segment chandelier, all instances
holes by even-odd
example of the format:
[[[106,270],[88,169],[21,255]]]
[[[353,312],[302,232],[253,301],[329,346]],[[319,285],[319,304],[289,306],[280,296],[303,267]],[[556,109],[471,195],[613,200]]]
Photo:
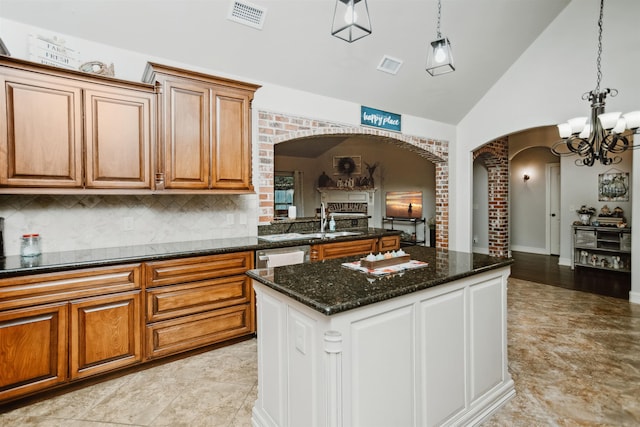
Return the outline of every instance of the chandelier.
[[[618,90],[607,88],[601,90],[600,85],[602,77],[601,68],[603,8],[604,0],[600,0],[600,4],[597,62],[597,83],[595,89],[582,95],[582,99],[590,101],[591,105],[591,112],[590,117],[580,117],[571,119],[566,123],[559,124],[558,129],[561,139],[552,146],[551,150],[555,155],[562,156],[577,155],[581,158],[575,160],[575,164],[579,166],[592,166],[597,159],[602,165],[619,164],[623,159],[617,155],[629,149],[638,148],[632,144],[632,135],[640,125],[640,110],[624,114],[619,112],[605,113],[605,102],[607,95],[614,97],[618,94]]]

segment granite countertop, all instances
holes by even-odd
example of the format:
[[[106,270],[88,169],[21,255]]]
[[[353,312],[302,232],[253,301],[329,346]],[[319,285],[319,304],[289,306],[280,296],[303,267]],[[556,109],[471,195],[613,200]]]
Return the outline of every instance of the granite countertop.
[[[279,242],[267,242],[258,236],[215,239],[196,241],[152,244],[107,248],[103,248],[58,252],[45,252],[36,257],[8,256],[0,260],[0,278],[10,277],[111,265],[209,255],[283,247],[364,239],[397,234],[399,232],[376,228],[359,229],[353,230],[363,233],[358,235],[323,239],[319,238],[301,239]]]
[[[306,264],[251,270],[247,274],[261,283],[309,307],[326,315],[332,315],[352,309],[449,282],[485,271],[510,265],[514,261],[510,258],[496,258],[482,254],[458,252],[418,246],[403,248],[413,260],[427,261],[430,266],[405,271],[401,274],[374,278],[362,272],[345,268],[341,263],[357,260],[362,257],[357,256]]]

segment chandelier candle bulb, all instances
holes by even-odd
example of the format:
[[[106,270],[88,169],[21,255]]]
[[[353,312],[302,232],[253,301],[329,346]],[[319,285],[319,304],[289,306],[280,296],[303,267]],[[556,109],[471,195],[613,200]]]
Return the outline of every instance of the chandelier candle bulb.
[[[634,111],[624,114],[623,115],[624,120],[625,118],[627,128],[630,129],[636,129],[640,127],[640,111]]]
[[[568,123],[571,129],[571,134],[577,134],[581,132],[584,128],[586,126],[587,118],[588,117],[579,117],[568,120]]]
[[[610,113],[604,113],[599,115],[598,118],[603,128],[609,130],[614,128],[618,124],[618,120],[622,113],[620,112],[612,112]]]
[[[627,127],[627,124],[625,119],[624,118],[620,118],[616,123],[615,127],[613,128],[612,132],[619,134],[625,131]]]
[[[571,136],[572,132],[571,125],[568,123],[557,124],[558,130],[561,138],[566,138],[570,136]]]

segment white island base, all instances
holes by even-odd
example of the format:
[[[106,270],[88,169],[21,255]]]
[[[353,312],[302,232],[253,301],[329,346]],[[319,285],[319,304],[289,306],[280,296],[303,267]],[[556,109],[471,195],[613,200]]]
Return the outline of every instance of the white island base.
[[[383,427],[465,425],[479,424],[515,395],[514,384],[507,368],[506,315],[506,290],[510,267],[502,267],[399,297],[328,316],[310,308],[254,280],[258,307],[258,397],[253,409],[252,424],[256,427],[286,427],[340,426]]]

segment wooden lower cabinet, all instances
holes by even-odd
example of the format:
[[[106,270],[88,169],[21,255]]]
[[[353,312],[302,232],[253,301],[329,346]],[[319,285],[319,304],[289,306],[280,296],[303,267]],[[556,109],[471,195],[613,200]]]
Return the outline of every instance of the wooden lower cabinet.
[[[76,380],[142,362],[142,330],[141,267],[139,263],[115,266],[84,269],[0,279],[0,403],[36,393]]]
[[[147,342],[146,349],[148,359],[155,358],[189,350],[241,336],[250,334],[255,331],[253,315],[253,304],[249,303],[222,309],[209,311],[189,316],[181,317],[148,325],[146,333]]]
[[[90,298],[71,302],[70,329],[70,379],[77,379],[142,362],[141,327],[141,290],[131,292]]]
[[[255,333],[255,319],[254,296],[250,279],[244,273],[253,267],[253,251],[242,252],[145,263],[146,305],[145,359],[152,359],[190,350],[234,338]]]
[[[0,402],[49,388],[67,381],[68,352],[67,333],[67,325],[68,307],[67,303],[57,303],[0,312]]]
[[[400,235],[393,235],[391,236],[384,236],[379,239],[378,246],[378,251],[383,253],[388,251],[397,250],[400,248]]]
[[[311,248],[310,255],[311,261],[317,261],[338,258],[355,255],[366,254],[378,251],[378,239],[366,239],[349,241],[314,245]]]

